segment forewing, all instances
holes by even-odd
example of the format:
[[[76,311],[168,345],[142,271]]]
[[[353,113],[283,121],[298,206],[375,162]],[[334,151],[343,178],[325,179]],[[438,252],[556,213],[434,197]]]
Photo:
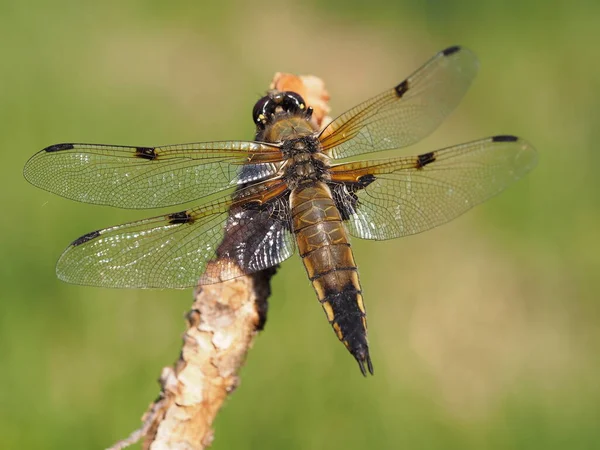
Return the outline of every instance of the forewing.
[[[497,136],[416,156],[342,164],[332,167],[333,193],[339,208],[344,216],[350,234],[365,239],[384,240],[418,233],[448,222],[476,205],[497,194],[513,182],[521,178],[535,166],[537,159],[536,150],[524,140],[511,136]]]
[[[324,129],[320,136],[324,152],[336,159],[345,158],[366,153],[405,147],[415,143],[434,131],[444,119],[458,104],[466,92],[478,70],[478,62],[476,56],[467,49],[456,46],[440,52],[407,79],[395,87],[354,107],[337,118]]]
[[[60,279],[71,283],[107,287],[132,288],[183,288],[196,285],[201,277],[204,285],[256,272],[275,265],[289,257],[294,251],[294,239],[289,230],[289,214],[286,197],[282,196],[273,199],[262,205],[250,206],[250,202],[239,202],[222,199],[196,208],[112,227],[86,234],[72,243],[62,255],[57,264],[57,273]]]
[[[60,144],[48,147],[34,155],[25,165],[24,176],[30,183],[56,194],[76,201],[134,209],[141,209],[161,207],[184,203],[248,182],[268,177],[277,171],[277,162],[281,160],[281,154],[277,146],[264,143],[235,141],[183,144],[158,147],[138,147],[86,144]],[[241,169],[251,165],[242,176]]]

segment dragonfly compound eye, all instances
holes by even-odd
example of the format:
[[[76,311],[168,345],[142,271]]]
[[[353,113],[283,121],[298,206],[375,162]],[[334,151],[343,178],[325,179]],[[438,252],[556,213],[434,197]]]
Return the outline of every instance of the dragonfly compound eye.
[[[270,117],[274,114],[276,106],[277,106],[271,97],[265,96],[260,99],[255,105],[253,109],[253,119],[255,123],[259,126],[263,128],[270,119]]]
[[[294,92],[290,91],[286,91],[283,98],[282,105],[281,105],[284,110],[293,113],[297,113],[301,112],[306,111],[306,104],[303,98],[298,94]]]

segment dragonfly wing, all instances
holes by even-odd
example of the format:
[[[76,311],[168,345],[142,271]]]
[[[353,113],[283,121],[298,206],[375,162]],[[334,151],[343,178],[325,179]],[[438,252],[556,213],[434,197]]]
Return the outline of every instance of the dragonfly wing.
[[[57,264],[57,275],[63,280],[71,283],[107,287],[134,288],[183,288],[196,285],[202,274],[203,284],[208,284],[255,272],[277,264],[294,253],[294,239],[289,230],[289,208],[284,194],[261,205],[253,205],[253,200],[261,200],[256,196],[250,196],[241,201],[223,197],[213,202],[187,210],[137,221],[88,233],[75,241],[65,250]],[[210,273],[205,273],[208,266]]]
[[[363,239],[383,240],[419,233],[450,221],[476,205],[497,194],[522,177],[536,165],[537,157],[535,149],[524,140],[511,136],[496,136],[416,156],[341,164],[332,167],[333,192],[338,206],[344,217],[350,234]]]
[[[408,78],[396,86],[354,107],[337,118],[324,129],[319,138],[325,152],[335,159],[345,158],[368,153],[405,147],[417,142],[433,132],[458,104],[468,89],[478,71],[478,62],[476,56],[467,49],[456,46],[440,52]]]
[[[24,176],[30,183],[51,192],[76,201],[133,209],[143,209],[169,206],[184,203],[251,181],[263,179],[276,173],[281,156],[278,146],[264,143],[233,141],[196,143],[155,147],[136,147],[89,144],[60,144],[49,147],[35,154],[25,165]],[[251,166],[252,170],[241,171],[245,166]]]

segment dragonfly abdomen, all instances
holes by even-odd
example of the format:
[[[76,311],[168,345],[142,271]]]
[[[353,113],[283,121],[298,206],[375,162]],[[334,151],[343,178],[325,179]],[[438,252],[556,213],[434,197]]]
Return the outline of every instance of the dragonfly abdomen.
[[[330,189],[325,183],[316,182],[300,186],[293,190],[290,199],[292,211],[294,231],[300,254],[307,272],[328,319],[338,337],[357,360],[364,375],[367,370],[373,373],[368,347],[366,316],[358,273],[351,247],[340,213],[335,205]]]

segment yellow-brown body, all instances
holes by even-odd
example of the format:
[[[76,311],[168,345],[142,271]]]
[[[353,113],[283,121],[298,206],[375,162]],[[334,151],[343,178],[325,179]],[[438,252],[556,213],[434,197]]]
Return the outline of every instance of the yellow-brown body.
[[[336,204],[330,188],[329,159],[322,151],[316,132],[310,122],[301,116],[282,115],[276,118],[257,136],[258,140],[280,143],[285,158],[281,174],[289,190],[289,203],[292,217],[291,224],[305,268],[325,313],[337,336],[356,359],[363,374],[373,371],[368,349],[366,315],[358,273],[347,232],[343,223],[342,215]]]
[[[296,236],[298,248],[308,275],[329,322],[339,338],[360,362],[365,360],[369,366],[368,354],[366,316],[357,269],[348,237],[340,213],[335,204],[329,187],[324,182],[314,182],[298,186],[291,193],[290,200],[292,212],[293,230]]]

